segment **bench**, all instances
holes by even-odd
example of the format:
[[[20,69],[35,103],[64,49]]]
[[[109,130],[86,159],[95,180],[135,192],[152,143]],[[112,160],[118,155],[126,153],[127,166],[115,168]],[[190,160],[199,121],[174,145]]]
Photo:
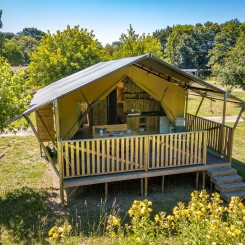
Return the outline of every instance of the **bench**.
[[[119,132],[125,131],[127,128],[127,124],[114,124],[110,125],[102,125],[92,126],[92,132],[93,136],[97,134],[98,136],[100,129],[102,129],[104,130],[104,133]]]

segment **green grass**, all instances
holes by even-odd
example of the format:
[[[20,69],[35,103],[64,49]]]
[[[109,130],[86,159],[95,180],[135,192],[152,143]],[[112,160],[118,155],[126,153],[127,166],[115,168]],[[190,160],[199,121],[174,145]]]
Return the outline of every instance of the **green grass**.
[[[199,111],[198,116],[204,117],[205,116],[209,117],[214,116],[222,116],[223,110],[223,101],[218,101],[212,102],[208,99],[204,99],[203,103],[200,110]],[[188,109],[188,113],[193,114],[195,114],[199,105],[201,98],[197,96],[189,96]],[[227,116],[231,116],[238,115],[240,111],[240,107],[233,103],[228,102],[227,105],[226,110],[226,114]],[[235,92],[233,94],[240,98],[245,100],[245,92]]]
[[[4,138],[0,138],[0,153],[5,155],[1,156],[0,189],[0,225],[1,229],[0,238],[0,244],[24,244],[35,243],[42,240],[40,232],[44,223],[53,221],[55,216],[47,203],[47,197],[51,194],[50,190],[52,184],[48,176],[48,172],[46,170],[47,164],[42,158],[38,157],[39,153],[37,141],[34,137],[6,137]]]
[[[0,175],[0,244],[49,244],[48,235],[49,229],[56,224],[60,225],[67,220],[73,225],[75,232],[84,231],[83,243],[88,244],[108,244],[110,241],[108,237],[100,236],[105,228],[103,218],[110,213],[115,211],[119,213],[124,222],[128,222],[129,218],[126,214],[135,199],[140,200],[145,199],[140,194],[140,180],[131,181],[117,182],[109,184],[109,196],[107,200],[104,199],[104,185],[96,185],[80,188],[71,195],[70,199],[69,207],[64,207],[60,205],[58,196],[59,192],[53,184],[49,171],[54,172],[46,161],[40,157],[39,144],[34,136],[27,137],[6,137],[0,138],[0,164],[1,168]],[[153,202],[153,207],[154,213],[164,211],[170,214],[179,201],[188,203],[190,199],[190,194],[195,188],[195,174],[185,174],[183,175],[166,176],[166,190],[164,195],[160,194],[161,190],[161,182],[160,178],[151,178],[149,181],[149,194],[148,199]],[[233,161],[232,165],[245,180],[245,160],[244,147],[245,123],[239,123],[238,127],[235,133],[233,152]],[[204,103],[200,111],[199,116],[222,116],[223,102],[215,102],[210,109],[210,101],[204,99]],[[200,99],[199,97],[190,96],[190,102],[188,111],[193,114],[196,112]],[[227,108],[227,115],[237,115],[240,109],[232,104],[228,103]],[[68,240],[68,244],[79,244],[81,241],[81,237],[74,237]],[[245,100],[245,92],[233,92],[233,94]],[[20,126],[21,122],[15,122],[15,127]],[[30,117],[34,120],[34,113]]]
[[[70,203],[69,207],[62,207],[57,196],[60,193],[54,189],[50,176],[49,171],[53,171],[45,160],[40,157],[39,150],[39,146],[34,136],[26,137],[6,137],[0,138],[0,153],[5,155],[1,157],[0,161],[1,165],[0,179],[1,183],[0,188],[0,228],[1,226],[0,244],[44,244],[48,242],[48,230],[56,224],[60,224],[66,220],[72,223],[80,223],[79,230],[83,230],[87,235],[89,244],[89,238],[88,234],[100,234],[103,229],[103,222],[99,229],[96,225],[103,216],[111,212],[113,206],[120,214],[124,218],[135,199],[141,200],[145,198],[140,196],[140,180],[132,181],[117,182],[109,184],[109,197],[105,202],[104,197],[104,185],[94,185],[78,189],[70,198]],[[182,175],[170,176],[166,178],[166,195],[160,193],[161,185],[160,178],[153,178],[149,180],[149,198],[153,203],[154,212],[158,212],[164,210],[170,213],[173,207],[180,201],[187,203],[190,199],[190,194],[195,188],[195,175]]]
[[[204,116],[222,116],[223,110],[223,101],[216,100],[215,102],[211,102],[209,99],[205,98],[202,105],[198,115],[199,116],[203,117]],[[188,112],[192,114],[195,114],[201,100],[201,97],[197,96],[190,95],[189,97],[188,108]],[[240,107],[233,103],[228,102],[227,105],[226,111],[226,115],[229,116],[237,115],[240,111]],[[232,91],[231,93],[235,96],[245,101],[245,91]],[[208,80],[208,82],[215,86],[222,87],[219,83],[212,79],[213,80]]]
[[[8,137],[0,138],[0,153],[5,155],[1,157],[0,162],[1,166],[0,177],[0,244],[48,244],[48,230],[56,224],[62,224],[66,219],[72,224],[80,224],[77,228],[77,232],[83,230],[85,233],[85,244],[108,244],[108,239],[100,235],[104,228],[103,217],[116,209],[125,222],[129,222],[129,218],[125,215],[135,199],[140,200],[145,199],[140,194],[140,180],[132,181],[117,182],[109,184],[109,197],[105,202],[104,197],[104,185],[96,185],[80,188],[71,195],[70,199],[69,207],[62,207],[59,202],[57,196],[59,192],[53,184],[50,176],[49,171],[53,171],[45,160],[40,158],[38,142],[33,135],[26,137]],[[169,214],[179,201],[188,203],[190,199],[190,194],[195,188],[195,174],[185,174],[183,175],[166,176],[166,191],[164,195],[160,194],[161,188],[161,182],[160,178],[151,178],[149,181],[149,194],[148,199],[153,202],[153,206],[154,214],[164,210]],[[240,122],[235,133],[233,156],[233,165],[245,179],[245,161],[244,146],[245,124]],[[79,244],[82,238],[77,237],[69,239],[69,244]],[[98,228],[99,219],[102,225]],[[89,234],[94,234],[92,239]]]

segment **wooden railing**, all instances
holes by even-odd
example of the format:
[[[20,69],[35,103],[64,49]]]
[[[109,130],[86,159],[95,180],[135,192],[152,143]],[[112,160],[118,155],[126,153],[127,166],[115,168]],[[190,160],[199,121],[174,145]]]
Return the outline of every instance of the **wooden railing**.
[[[145,141],[145,137],[141,136],[139,137],[129,137],[112,138],[96,139],[91,139],[71,141],[63,141],[62,144],[63,151],[64,169],[64,176],[67,177],[86,176],[125,172],[132,171],[141,170],[145,169],[144,163],[145,159],[145,152],[147,152]]]
[[[148,169],[152,169],[182,166],[196,164],[206,164],[206,132],[202,131],[203,132],[192,132],[171,134],[159,135],[152,135],[110,138],[63,141],[59,142],[61,149],[61,154],[60,156],[62,160],[61,164],[64,178],[69,178],[83,176],[90,176],[117,173],[136,171],[147,171]]]
[[[195,164],[206,164],[206,131],[201,131],[197,132],[180,133],[160,135],[153,135],[148,137],[151,142],[150,147],[151,147],[149,157],[151,158],[149,162],[149,169],[153,169],[170,167],[174,167],[190,165]]]
[[[186,117],[186,126],[188,131],[207,130],[207,147],[213,150],[230,159],[232,154],[233,131],[232,127],[227,126],[213,121],[189,114],[187,114]]]

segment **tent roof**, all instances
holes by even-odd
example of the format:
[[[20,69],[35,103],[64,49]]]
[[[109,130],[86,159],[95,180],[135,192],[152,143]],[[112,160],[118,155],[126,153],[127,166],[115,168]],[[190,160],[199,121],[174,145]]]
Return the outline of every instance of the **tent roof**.
[[[140,56],[124,58],[116,60],[113,60],[99,63],[57,81],[37,91],[32,100],[28,109],[22,114],[28,114],[47,104],[51,103],[56,99],[60,98],[71,92],[83,87],[88,84],[93,82],[128,66],[133,66],[160,77],[169,82],[174,83],[190,91],[194,94],[206,97],[212,99],[219,99],[223,100],[226,93],[227,92],[210,84],[196,77],[191,75],[172,65],[150,54],[146,54]],[[228,93],[227,101],[233,102],[241,104],[245,104],[244,101]]]

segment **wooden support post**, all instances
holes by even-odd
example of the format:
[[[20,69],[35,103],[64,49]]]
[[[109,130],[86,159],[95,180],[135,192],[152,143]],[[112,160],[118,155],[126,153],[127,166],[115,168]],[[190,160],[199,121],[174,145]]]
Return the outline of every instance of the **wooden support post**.
[[[199,111],[201,107],[205,97],[203,96],[200,102],[196,112],[195,115],[196,116],[197,116]]]
[[[105,183],[105,197],[107,200],[108,194],[108,183]]]
[[[205,180],[206,176],[206,172],[207,171],[203,170],[202,183],[202,188],[204,191],[205,187],[205,182],[206,178]]]
[[[161,183],[161,193],[163,194],[165,190],[164,186],[165,176],[162,176]]]
[[[213,184],[211,180],[210,181],[210,190],[212,193],[213,189]]]
[[[24,115],[24,117],[27,121],[32,130],[35,135],[37,139],[49,161],[54,169],[57,175],[58,176],[59,176],[59,172],[55,165],[55,164],[49,153],[43,143],[39,135],[30,119],[27,115]]]
[[[64,175],[64,168],[63,159],[62,144],[59,140],[57,143],[57,159],[59,166],[59,174],[60,172],[59,176],[60,190],[60,196],[61,202],[63,205],[65,201],[64,194],[64,187],[63,183]],[[67,197],[67,203],[68,201],[68,195]]]
[[[199,171],[197,171],[196,174],[196,187],[198,190],[199,180]]]
[[[240,111],[235,123],[233,127],[233,130],[235,130],[238,124],[243,112],[245,109],[245,105],[243,105]]]
[[[60,196],[61,202],[63,205],[65,201],[64,194],[64,186],[63,182],[64,178],[64,169],[63,152],[63,146],[61,140],[60,131],[60,127],[58,105],[58,100],[56,99],[54,103],[55,121],[56,130],[57,144],[57,161],[59,165],[59,169],[60,175],[59,174],[60,192]],[[68,195],[67,197],[67,203],[68,201]]]
[[[143,180],[145,179],[141,178],[141,196],[145,195],[144,194],[144,181]]]
[[[223,154],[224,138],[224,127],[225,123],[226,111],[227,93],[228,95],[227,91],[224,95],[223,113],[222,118],[222,124],[220,128],[219,143],[218,150],[219,148],[219,153],[222,154]]]
[[[146,177],[145,180],[144,192],[144,196],[147,197],[148,193],[148,177]]]
[[[186,115],[188,112],[188,90],[186,90],[185,93],[185,117],[186,119]]]

